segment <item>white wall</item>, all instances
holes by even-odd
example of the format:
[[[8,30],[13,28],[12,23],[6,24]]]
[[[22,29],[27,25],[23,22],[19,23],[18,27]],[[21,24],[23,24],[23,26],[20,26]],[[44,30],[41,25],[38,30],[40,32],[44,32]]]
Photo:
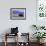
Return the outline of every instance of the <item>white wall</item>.
[[[22,32],[29,32],[32,37],[32,32],[33,32],[31,28],[32,23],[33,24],[36,24],[36,0],[0,0],[0,34],[4,34],[2,33],[10,31],[9,32],[11,31],[9,30],[8,29],[12,27],[17,27],[15,26],[19,27],[19,31]],[[26,20],[10,20],[10,8],[26,8]]]

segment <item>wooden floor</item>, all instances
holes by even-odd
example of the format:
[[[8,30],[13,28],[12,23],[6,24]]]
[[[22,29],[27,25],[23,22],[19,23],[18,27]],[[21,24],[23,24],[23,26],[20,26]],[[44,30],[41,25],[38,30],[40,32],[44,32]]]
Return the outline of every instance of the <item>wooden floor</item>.
[[[7,46],[15,46],[15,43],[10,42],[10,44],[9,42]],[[30,43],[30,46],[37,46],[37,43],[32,43],[34,42]],[[4,45],[3,41],[2,44],[0,41],[0,46],[4,46]],[[46,46],[46,43],[43,43],[45,44],[40,46]],[[25,45],[24,44],[24,46],[25,46]]]

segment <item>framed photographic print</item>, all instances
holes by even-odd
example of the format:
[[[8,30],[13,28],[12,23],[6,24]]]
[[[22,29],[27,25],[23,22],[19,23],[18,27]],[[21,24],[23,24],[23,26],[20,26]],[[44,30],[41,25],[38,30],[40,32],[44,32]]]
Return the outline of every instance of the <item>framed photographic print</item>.
[[[13,20],[25,20],[26,18],[26,8],[10,8],[10,19]]]
[[[44,25],[42,26],[46,25],[46,0],[38,0],[36,1],[37,5],[36,3],[36,9],[37,11],[36,14],[37,12],[36,17],[36,21],[37,25]]]
[[[46,0],[37,0],[37,14],[39,18],[46,18]]]

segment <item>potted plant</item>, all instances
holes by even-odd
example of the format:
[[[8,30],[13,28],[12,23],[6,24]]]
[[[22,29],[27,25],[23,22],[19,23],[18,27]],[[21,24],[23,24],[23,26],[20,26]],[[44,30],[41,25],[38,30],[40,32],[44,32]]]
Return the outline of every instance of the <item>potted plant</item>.
[[[46,38],[43,36],[46,36],[45,34],[46,34],[45,32],[35,32],[33,35],[36,37],[38,42],[40,43],[40,41],[43,37]]]

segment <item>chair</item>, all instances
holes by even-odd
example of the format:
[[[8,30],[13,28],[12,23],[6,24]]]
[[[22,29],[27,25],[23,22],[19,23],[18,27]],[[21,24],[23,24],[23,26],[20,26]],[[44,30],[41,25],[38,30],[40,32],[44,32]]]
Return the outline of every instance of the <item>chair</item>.
[[[23,41],[19,42],[19,46],[30,46],[29,37],[29,33],[21,33],[21,37],[23,37],[21,39],[25,41]],[[25,39],[26,40],[24,40],[24,39]]]
[[[18,35],[19,34],[15,35],[17,34],[12,34],[6,33],[5,36],[5,46],[7,46],[8,45],[7,38],[10,38],[11,36],[17,36],[17,37],[17,38],[14,39],[17,40],[16,43],[16,45],[14,46],[18,46]]]
[[[7,38],[14,37],[12,36],[17,36],[17,43],[16,41],[17,45],[15,46],[18,46],[18,27],[14,28],[11,28],[11,33],[5,33],[5,46],[7,46],[8,42],[7,43]],[[15,38],[15,40],[16,40],[16,39]]]

